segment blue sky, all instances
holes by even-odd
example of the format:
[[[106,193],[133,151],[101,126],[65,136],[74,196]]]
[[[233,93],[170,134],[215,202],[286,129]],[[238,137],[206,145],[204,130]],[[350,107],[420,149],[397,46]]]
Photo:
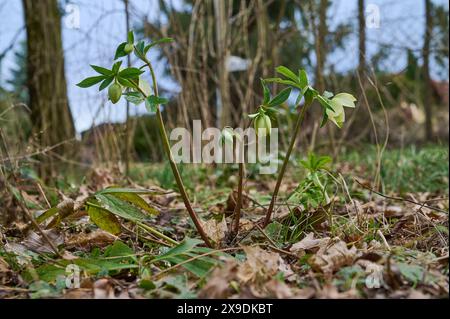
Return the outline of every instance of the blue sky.
[[[77,131],[80,132],[92,126],[107,121],[118,122],[125,118],[125,104],[112,105],[108,103],[104,94],[99,95],[96,88],[82,90],[74,85],[82,79],[92,74],[89,64],[94,64],[107,66],[111,64],[116,44],[123,41],[125,37],[125,19],[123,11],[123,2],[119,0],[71,0],[73,4],[77,5],[80,10],[80,29],[70,29],[70,24],[63,20],[63,41],[65,50],[66,66],[66,74],[70,103]],[[371,55],[376,52],[379,43],[394,43],[399,47],[421,48],[423,36],[424,0],[366,0],[367,4],[376,4],[380,9],[381,24],[379,29],[368,29],[367,33],[368,43],[368,54]],[[18,0],[0,0],[0,53],[11,43],[14,36],[23,26],[22,2]],[[357,0],[335,0],[329,14],[331,28],[342,21],[350,20],[356,24],[356,8]],[[357,62],[357,38],[352,38],[347,44],[345,49],[334,53],[328,58],[328,62],[337,65],[337,70],[347,70],[354,67]],[[158,10],[158,0],[130,0],[132,21],[139,21],[146,17],[153,19],[159,19]],[[394,50],[386,66],[396,72],[405,67],[404,52]],[[0,81],[2,85],[10,76],[10,69],[14,65],[13,52],[9,52],[1,64],[0,75]],[[166,88],[175,91],[179,88],[169,79],[164,79],[162,85]],[[133,106],[132,114],[145,113],[144,107],[137,108]],[[161,73],[164,65],[156,64],[157,73]],[[181,6],[181,1],[171,0],[174,6]],[[447,0],[435,0],[434,3],[444,3],[448,4]],[[26,38],[24,30],[20,35],[21,40]]]

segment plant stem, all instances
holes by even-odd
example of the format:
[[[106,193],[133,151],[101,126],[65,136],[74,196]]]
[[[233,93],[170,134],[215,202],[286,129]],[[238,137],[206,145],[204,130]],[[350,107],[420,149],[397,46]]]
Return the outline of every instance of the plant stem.
[[[163,144],[164,149],[168,158],[172,171],[181,195],[186,208],[195,226],[201,237],[205,243],[209,248],[213,248],[206,233],[205,232],[197,215],[193,209],[180,174],[177,166],[173,158],[173,155],[171,151],[170,144],[167,134],[159,104],[156,109],[156,115],[158,120],[159,128]],[[152,79],[153,84],[153,88],[155,97],[159,97],[157,82],[153,67],[148,59],[144,60],[150,71]],[[141,91],[145,95],[145,94]]]
[[[277,181],[271,200],[269,207],[266,213],[265,219],[263,225],[263,229],[269,224],[274,208],[276,200],[278,195],[279,189],[285,173],[289,159],[295,145],[296,139],[299,132],[305,116],[307,110],[310,106],[305,104],[301,110],[297,118],[296,124],[294,130],[294,134],[293,134],[290,142],[289,147],[282,165],[281,170],[278,176]]]
[[[176,246],[176,245],[180,244],[178,242],[169,237],[165,235],[153,228],[143,223],[137,221],[136,224],[150,233],[151,233],[159,237]]]
[[[239,171],[238,190],[238,194],[233,215],[234,217],[234,224],[232,227],[232,237],[236,237],[238,235],[239,229],[239,225],[240,221],[242,204],[243,182],[245,168],[243,162],[239,164]]]

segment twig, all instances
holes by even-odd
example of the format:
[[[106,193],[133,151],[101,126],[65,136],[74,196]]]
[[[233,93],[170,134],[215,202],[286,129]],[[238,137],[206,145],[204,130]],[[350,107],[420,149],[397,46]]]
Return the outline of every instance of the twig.
[[[5,291],[9,292],[7,291],[16,292],[27,292],[31,291],[28,289],[20,288],[8,287],[0,286],[0,291]]]
[[[277,247],[277,245],[265,232],[258,224],[255,224],[256,227],[264,236],[274,247]]]
[[[389,196],[374,190],[369,187],[364,185],[361,183],[355,178],[354,177],[354,181],[361,186],[366,189],[382,197],[393,200],[400,201],[408,202],[417,205],[433,210],[443,213],[448,213],[448,212],[442,209],[435,207],[431,206],[418,202],[405,198]]]
[[[377,233],[381,238],[382,239],[384,244],[388,250],[389,251],[391,251],[391,248],[382,232],[381,231],[379,228],[377,231]]]
[[[62,256],[59,251],[58,249],[45,232],[34,219],[31,213],[25,205],[18,199],[17,200],[18,204],[25,213],[28,218],[34,226],[41,234],[45,241],[49,244],[52,249],[56,254],[58,256],[62,258]],[[21,192],[21,196],[23,199],[23,196]]]
[[[39,182],[36,182],[37,187],[41,195],[44,199],[49,209],[50,207],[51,209],[51,205],[47,198],[43,189]]]

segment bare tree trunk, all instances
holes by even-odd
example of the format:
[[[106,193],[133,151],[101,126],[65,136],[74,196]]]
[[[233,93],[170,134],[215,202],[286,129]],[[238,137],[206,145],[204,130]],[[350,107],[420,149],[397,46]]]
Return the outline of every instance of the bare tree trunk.
[[[231,103],[230,99],[229,76],[228,70],[226,68],[226,62],[229,53],[226,40],[227,36],[226,5],[226,1],[219,0],[215,0],[214,5],[216,24],[216,44],[217,48],[218,70],[219,86],[218,90],[220,109],[218,123],[220,123],[220,127],[224,127],[231,124]]]
[[[27,47],[28,53],[27,57],[28,85],[30,97],[30,107],[32,111],[33,130],[39,141],[41,147],[53,146],[73,138],[75,134],[73,120],[68,103],[61,30],[61,18],[58,6],[57,0],[23,0],[24,11],[27,34]],[[53,159],[44,157],[40,167],[41,176],[46,179],[51,176],[55,169]],[[60,154],[66,153],[70,149],[70,145],[65,144],[54,151]]]
[[[131,132],[130,128],[131,124],[129,119],[130,115],[130,102],[126,100],[126,113],[125,134],[124,138],[125,140],[125,144],[123,157],[125,162],[125,174],[129,176],[130,161],[131,145],[130,140],[131,136]],[[125,8],[124,7],[125,12],[126,26],[126,32],[128,36],[130,29],[130,25],[129,4],[129,0],[123,0]],[[129,54],[127,57],[127,66],[130,67],[131,65],[131,58]]]
[[[324,70],[326,53],[326,49],[325,38],[328,32],[327,26],[326,15],[328,4],[328,0],[320,0],[319,9],[319,24],[317,29],[316,44],[316,56],[317,60],[316,71],[316,75],[317,89],[322,93],[325,89],[325,83],[323,74]]]
[[[425,31],[423,49],[423,74],[425,83],[424,98],[423,102],[425,110],[425,137],[427,141],[431,141],[433,137],[432,118],[432,107],[433,103],[432,98],[432,91],[430,73],[429,67],[430,59],[430,46],[432,31],[432,12],[431,14],[432,7],[431,0],[425,0],[425,16],[426,14]]]
[[[359,60],[358,71],[359,75],[362,81],[364,77],[364,73],[366,66],[366,28],[365,26],[366,22],[364,9],[365,11],[365,1],[363,0],[358,0],[358,11],[359,33]]]
[[[312,15],[311,24],[314,31],[316,60],[315,77],[316,87],[320,93],[323,93],[325,89],[324,71],[327,51],[326,46],[326,37],[328,33],[327,18],[328,0],[319,0],[318,7],[314,0],[311,5]],[[329,139],[329,143],[332,149],[333,154],[336,155],[336,151],[334,133],[334,128],[328,125],[327,130]],[[317,131],[320,126],[314,126],[313,136],[317,136]],[[316,7],[318,14],[318,23],[315,15]],[[311,152],[315,146],[311,143]]]

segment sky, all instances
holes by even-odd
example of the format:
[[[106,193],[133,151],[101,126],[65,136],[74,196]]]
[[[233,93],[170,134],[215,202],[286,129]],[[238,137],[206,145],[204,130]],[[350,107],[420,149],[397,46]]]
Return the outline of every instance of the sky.
[[[103,122],[119,122],[124,120],[126,115],[125,102],[113,105],[107,101],[106,92],[99,94],[97,88],[81,89],[75,85],[81,80],[94,74],[88,64],[94,64],[109,67],[112,63],[112,58],[118,43],[125,41],[126,29],[122,0],[71,0],[70,5],[65,7],[68,14],[63,20],[63,43],[65,51],[66,75],[71,110],[73,115],[77,132],[81,132]],[[422,48],[424,17],[424,0],[367,0],[366,4],[379,9],[380,25],[367,28],[368,56],[375,54],[380,43],[395,43],[396,47]],[[20,40],[26,39],[21,0],[0,0],[0,54],[8,47],[18,33],[18,41],[14,42],[17,49]],[[343,21],[351,21],[357,24],[357,0],[334,0],[328,15],[331,29]],[[328,57],[327,63],[335,65],[338,72],[355,68],[358,60],[357,56],[358,48],[357,38],[353,37],[346,44],[345,49],[335,52]],[[161,19],[158,8],[158,0],[130,0],[132,24],[146,17],[151,20]],[[0,66],[0,85],[4,85],[11,75],[10,71],[14,64],[14,49],[9,51]],[[394,50],[386,66],[393,71],[401,71],[406,65],[404,50]],[[164,78],[160,86],[175,93],[180,89],[170,78]],[[138,107],[132,106],[131,114],[142,114],[146,111],[143,106]],[[163,63],[155,63],[156,74],[162,74],[164,67]],[[166,0],[176,7],[182,6],[182,0]],[[449,5],[446,0],[434,0],[434,3]]]

